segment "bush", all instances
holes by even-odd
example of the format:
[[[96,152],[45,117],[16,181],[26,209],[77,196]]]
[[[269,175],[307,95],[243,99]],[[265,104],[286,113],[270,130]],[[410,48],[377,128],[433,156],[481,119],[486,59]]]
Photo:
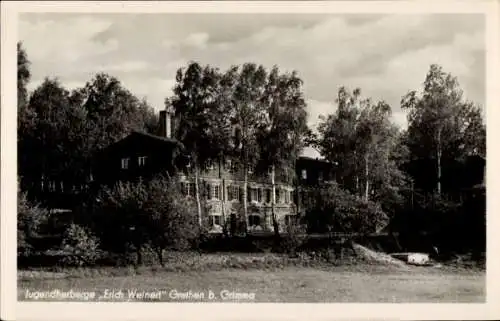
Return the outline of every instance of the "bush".
[[[485,199],[479,195],[462,203],[446,199],[437,195],[430,195],[413,203],[413,206],[398,214],[394,222],[394,230],[400,232],[400,242],[407,251],[429,251],[443,260],[455,253],[480,252],[485,250],[486,230],[486,213],[484,205],[480,211],[478,204],[484,203]]]
[[[306,227],[298,224],[291,224],[287,226],[286,233],[281,237],[280,242],[280,250],[288,254],[293,257],[296,257],[298,251],[303,244],[306,238]]]
[[[305,214],[304,220],[310,233],[318,233],[339,232],[369,234],[373,233],[387,225],[389,220],[387,216],[378,204],[370,201],[365,201],[358,197],[340,188],[336,185],[332,185],[327,189],[319,188],[308,191],[304,200]]]
[[[17,212],[18,212],[17,221],[18,226],[17,230],[18,234],[17,241],[17,248],[18,256],[29,256],[34,250],[36,243],[36,238],[41,226],[48,220],[48,210],[41,208],[36,204],[29,202],[25,193],[18,193],[18,197]]]
[[[65,265],[78,266],[93,265],[102,257],[98,239],[89,231],[83,227],[75,224],[71,224],[64,233],[62,244],[62,249],[66,255],[64,257],[61,262]]]

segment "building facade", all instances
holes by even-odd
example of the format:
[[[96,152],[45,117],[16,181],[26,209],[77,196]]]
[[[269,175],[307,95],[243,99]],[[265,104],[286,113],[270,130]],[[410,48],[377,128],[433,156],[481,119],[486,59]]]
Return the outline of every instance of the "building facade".
[[[174,121],[169,113],[161,110],[160,117],[159,136],[135,132],[108,147],[98,155],[95,170],[96,180],[102,184],[113,184],[118,181],[134,180],[140,178],[147,180],[159,174],[175,174],[179,177],[184,197],[195,197],[195,176],[183,145],[173,137]],[[247,230],[252,233],[262,233],[273,232],[273,212],[277,220],[280,230],[285,229],[288,224],[297,218],[299,213],[300,186],[319,184],[332,178],[332,171],[327,162],[303,157],[297,160],[295,168],[276,168],[273,173],[271,168],[265,173],[259,173],[249,170],[247,174]],[[200,200],[202,204],[203,224],[213,233],[222,233],[224,228],[241,222],[243,218],[244,171],[237,159],[224,155],[218,159],[207,163],[199,171]]]

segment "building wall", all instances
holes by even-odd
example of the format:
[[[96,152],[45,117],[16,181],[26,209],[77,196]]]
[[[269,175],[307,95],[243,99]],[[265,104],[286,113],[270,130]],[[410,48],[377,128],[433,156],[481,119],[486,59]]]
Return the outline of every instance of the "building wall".
[[[137,133],[134,133],[104,150],[96,159],[94,167],[94,175],[100,184],[113,184],[119,181],[124,181],[133,180],[139,178],[148,179],[160,173],[172,173],[174,170],[174,159],[179,152],[175,142],[171,141],[163,140],[159,138]]]
[[[200,194],[211,232],[222,232],[222,225],[231,225],[231,219],[243,220],[243,201],[244,173],[235,163],[227,160],[214,162],[206,166],[199,175]],[[250,172],[248,176],[247,185],[247,211],[249,220],[247,223],[250,231],[259,232],[269,232],[273,230],[272,213],[272,184],[270,175],[260,175]],[[287,180],[280,179],[276,181],[275,188],[277,196],[274,209],[280,228],[284,229],[289,219],[297,214],[294,198],[295,189],[292,183],[292,176]],[[195,197],[194,176],[191,170],[187,169],[180,175],[184,193],[189,197]],[[278,171],[278,177],[285,177],[282,171]]]

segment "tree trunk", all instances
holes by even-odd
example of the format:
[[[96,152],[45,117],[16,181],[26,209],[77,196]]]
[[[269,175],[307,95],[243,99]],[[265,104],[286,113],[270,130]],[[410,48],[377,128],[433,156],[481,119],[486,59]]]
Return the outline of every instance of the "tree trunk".
[[[195,194],[197,206],[198,218],[199,226],[201,227],[203,226],[202,217],[201,202],[200,198],[199,179],[198,168],[197,163],[194,168],[195,174]]]
[[[275,175],[275,168],[274,164],[271,168],[271,182],[272,186],[271,205],[271,211],[272,215],[273,225],[274,234],[276,238],[279,238],[280,234],[279,233],[279,226],[275,211],[276,196]]]
[[[411,208],[413,211],[414,207],[414,183],[412,179],[411,184]]]
[[[243,202],[244,222],[245,235],[248,231],[248,181],[248,168],[246,160],[245,161],[243,168],[244,166],[244,176],[243,197]]]
[[[437,192],[440,197],[441,194],[441,159],[442,155],[441,144],[441,130],[438,131],[437,146]]]
[[[225,181],[222,177],[222,167],[223,165],[222,160],[222,156],[220,156],[219,159],[219,177],[221,180],[221,207],[222,221],[223,233],[226,237],[228,232],[227,229],[226,219],[225,212],[226,190]]]
[[[370,186],[369,177],[369,169],[368,154],[366,154],[365,157],[365,195],[365,201],[368,201],[369,199],[369,190]]]

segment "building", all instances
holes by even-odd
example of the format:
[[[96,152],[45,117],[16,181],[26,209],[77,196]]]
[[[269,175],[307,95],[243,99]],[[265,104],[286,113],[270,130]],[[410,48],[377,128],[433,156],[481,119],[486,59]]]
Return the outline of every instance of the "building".
[[[118,181],[134,180],[139,178],[148,179],[158,174],[177,174],[180,179],[183,193],[187,197],[195,197],[195,183],[191,166],[183,145],[173,137],[175,122],[170,113],[161,110],[159,136],[135,132],[108,147],[98,155],[94,175],[99,184],[113,184]],[[274,210],[280,229],[284,229],[287,224],[295,218],[299,212],[298,203],[300,186],[313,185],[332,179],[332,171],[327,162],[303,157],[297,160],[295,169],[288,170],[281,168],[275,170],[275,185],[272,184],[271,169],[267,173],[257,174],[249,169],[247,183],[247,210],[248,218],[247,225],[250,232],[273,232],[272,214]],[[199,175],[200,194],[203,206],[203,221],[212,233],[221,233],[224,226],[235,224],[243,218],[244,173],[242,168],[234,158],[224,155],[218,159],[206,164]],[[272,198],[274,189],[274,204]]]

